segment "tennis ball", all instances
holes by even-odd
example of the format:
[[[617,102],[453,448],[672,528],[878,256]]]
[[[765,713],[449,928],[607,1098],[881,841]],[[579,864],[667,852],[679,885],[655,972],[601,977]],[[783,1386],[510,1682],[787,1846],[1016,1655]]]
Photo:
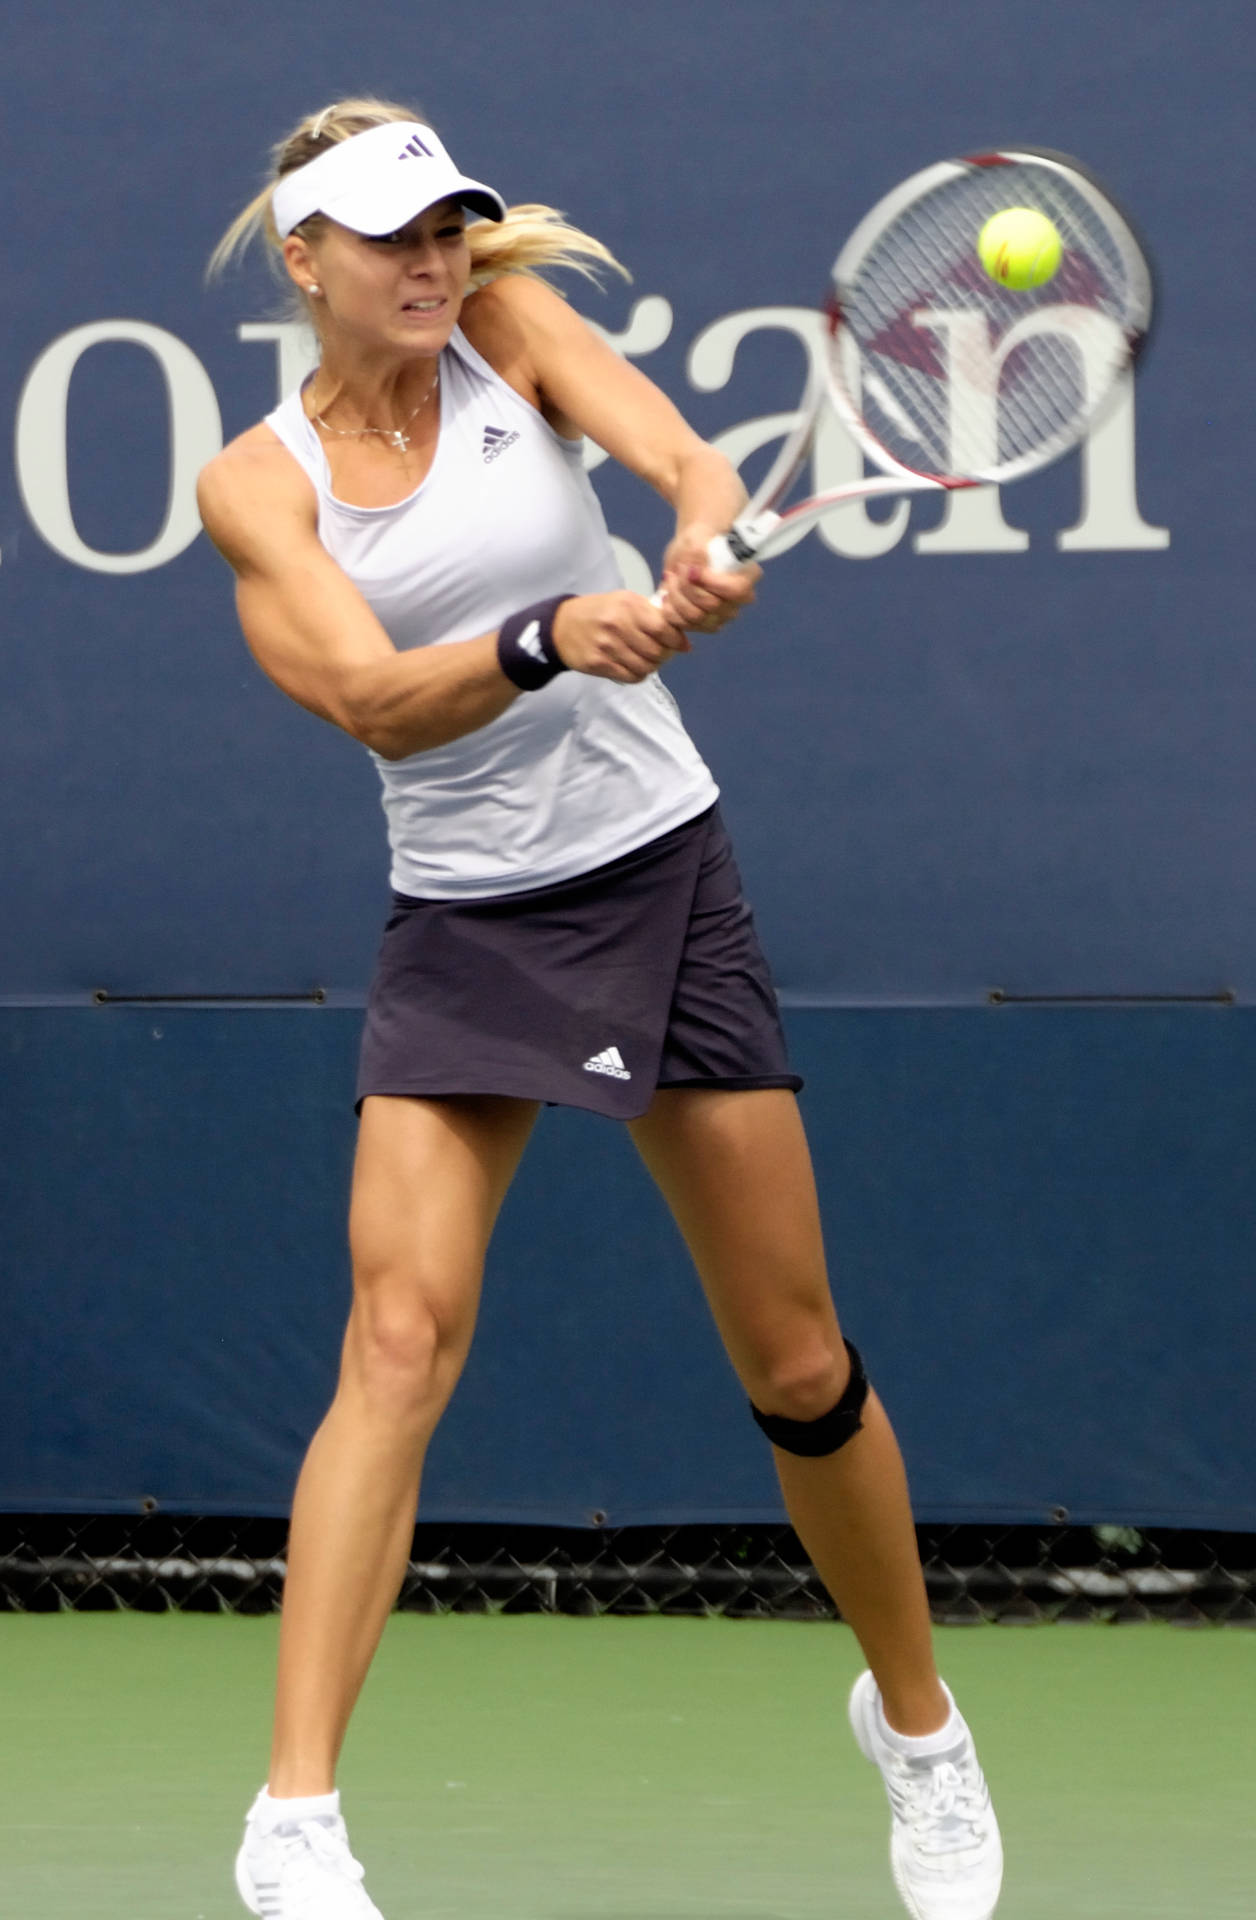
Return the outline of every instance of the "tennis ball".
[[[1015,207],[1005,209],[992,216],[982,227],[978,241],[978,253],[985,271],[1002,285],[1018,291],[1039,286],[1052,279],[1060,264],[1062,249],[1059,231],[1045,215],[1031,208]]]

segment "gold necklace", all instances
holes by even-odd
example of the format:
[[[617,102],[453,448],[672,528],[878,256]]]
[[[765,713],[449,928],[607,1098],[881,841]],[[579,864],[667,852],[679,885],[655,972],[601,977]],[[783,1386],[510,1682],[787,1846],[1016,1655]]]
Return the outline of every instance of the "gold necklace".
[[[365,426],[354,429],[342,429],[327,423],[321,414],[312,415],[314,421],[328,433],[341,437],[360,437],[370,434],[379,435],[396,450],[407,452],[410,446],[410,437],[407,430],[435,393],[439,379],[439,360],[428,388],[420,402],[399,429],[388,429],[371,426]]]

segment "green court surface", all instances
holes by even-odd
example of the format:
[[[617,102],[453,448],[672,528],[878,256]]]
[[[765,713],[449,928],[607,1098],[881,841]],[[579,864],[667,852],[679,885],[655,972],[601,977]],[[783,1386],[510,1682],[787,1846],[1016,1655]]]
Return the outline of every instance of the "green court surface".
[[[386,1920],[890,1920],[899,1912],[885,1860],[887,1819],[880,1781],[855,1750],[844,1721],[845,1691],[861,1664],[850,1632],[836,1625],[713,1620],[401,1615],[392,1620],[349,1739],[342,1780],[352,1839]],[[939,1662],[974,1726],[1003,1825],[1009,1867],[999,1920],[1249,1918],[1256,1908],[1256,1636],[1240,1630],[1062,1626],[940,1630]],[[26,1920],[225,1920],[241,1914],[229,1872],[243,1811],[263,1775],[276,1621],[222,1616],[69,1615],[0,1617],[0,1915]]]

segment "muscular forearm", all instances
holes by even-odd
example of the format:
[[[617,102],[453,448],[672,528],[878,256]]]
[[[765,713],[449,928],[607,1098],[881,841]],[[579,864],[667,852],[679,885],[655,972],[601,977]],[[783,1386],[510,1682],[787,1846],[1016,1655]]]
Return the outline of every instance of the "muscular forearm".
[[[499,664],[496,633],[468,641],[421,649],[359,664],[341,703],[350,716],[348,730],[387,759],[397,759],[449,742],[484,726],[504,712],[521,693]],[[642,596],[620,588],[607,593],[566,597],[553,616],[551,635],[555,655],[565,668],[624,685],[640,683],[675,653],[689,650],[687,638],[668,615]]]
[[[357,668],[344,696],[352,734],[387,760],[395,760],[445,744],[481,728],[502,715],[521,693],[504,675],[498,662],[495,633],[470,640],[404,651]]]

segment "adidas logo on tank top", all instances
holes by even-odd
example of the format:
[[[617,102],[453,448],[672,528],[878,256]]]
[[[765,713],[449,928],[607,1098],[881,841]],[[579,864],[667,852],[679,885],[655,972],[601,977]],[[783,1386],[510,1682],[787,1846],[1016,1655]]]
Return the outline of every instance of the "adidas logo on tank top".
[[[584,1064],[584,1071],[601,1074],[628,1081],[632,1076],[625,1066],[618,1047],[611,1046],[587,1060]]]
[[[520,439],[520,432],[492,425],[486,425],[483,430],[482,449],[482,456],[485,463],[490,463]]]

